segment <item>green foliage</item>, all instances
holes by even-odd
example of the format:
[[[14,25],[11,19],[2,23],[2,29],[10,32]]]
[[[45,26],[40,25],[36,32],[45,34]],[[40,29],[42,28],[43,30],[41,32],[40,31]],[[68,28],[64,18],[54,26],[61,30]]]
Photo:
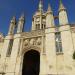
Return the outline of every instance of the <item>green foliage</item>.
[[[75,50],[73,54],[73,58],[75,61]]]

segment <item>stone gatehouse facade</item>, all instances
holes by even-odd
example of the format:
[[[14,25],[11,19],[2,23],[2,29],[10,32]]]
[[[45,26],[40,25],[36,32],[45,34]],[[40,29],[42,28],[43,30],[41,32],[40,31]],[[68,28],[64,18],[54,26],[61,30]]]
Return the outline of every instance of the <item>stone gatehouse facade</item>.
[[[66,9],[61,1],[60,2],[59,9],[58,13],[60,14],[56,16],[53,15],[53,12],[49,4],[46,12],[44,12],[43,7],[42,1],[40,0],[39,4],[38,9],[35,13],[32,18],[32,27],[30,32],[24,32],[23,29],[25,21],[25,19],[23,13],[19,19],[19,21],[17,25],[16,22],[16,18],[14,17],[12,18],[7,36],[4,37],[2,33],[0,33],[0,75],[75,75],[75,25],[73,24],[69,24],[68,20],[67,13]],[[60,25],[56,26],[54,21],[55,19],[59,19],[59,24]],[[14,33],[14,31],[16,27],[18,24],[16,33]]]

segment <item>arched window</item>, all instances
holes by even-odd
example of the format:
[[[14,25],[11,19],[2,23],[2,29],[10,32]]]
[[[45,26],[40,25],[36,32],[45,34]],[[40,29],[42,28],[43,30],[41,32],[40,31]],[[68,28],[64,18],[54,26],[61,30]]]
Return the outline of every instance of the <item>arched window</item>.
[[[62,44],[61,37],[61,33],[60,32],[56,32],[55,34],[55,38],[56,48],[56,52],[58,53],[62,53]]]
[[[42,24],[41,29],[45,29],[46,27],[46,25],[44,24]]]
[[[36,30],[39,30],[40,28],[40,24],[36,24]]]

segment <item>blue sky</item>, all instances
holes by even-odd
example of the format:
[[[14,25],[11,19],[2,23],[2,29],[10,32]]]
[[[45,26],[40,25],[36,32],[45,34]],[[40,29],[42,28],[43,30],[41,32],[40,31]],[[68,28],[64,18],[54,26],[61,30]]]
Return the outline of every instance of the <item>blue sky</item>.
[[[23,30],[28,31],[29,31],[31,27],[31,24],[32,16],[38,8],[38,6],[39,0],[0,0],[0,32],[2,32],[5,36],[8,32],[9,26],[11,18],[14,16],[16,16],[17,21],[18,23],[18,19],[24,11],[25,14],[25,20],[26,18],[25,29]],[[68,19],[69,17],[69,23],[75,23],[75,0],[62,0],[62,1],[64,5],[67,9]],[[53,11],[54,11],[54,14],[57,15],[58,14],[59,0],[43,0],[43,4],[45,12],[47,9],[48,4],[49,2],[51,6]]]

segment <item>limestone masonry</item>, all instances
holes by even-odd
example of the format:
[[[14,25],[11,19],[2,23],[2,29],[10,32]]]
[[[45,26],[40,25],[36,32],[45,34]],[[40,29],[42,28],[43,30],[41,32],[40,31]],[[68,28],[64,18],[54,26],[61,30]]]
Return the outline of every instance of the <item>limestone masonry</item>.
[[[43,7],[42,0],[40,0],[39,4],[38,9],[35,13],[32,18],[32,27],[30,32],[25,32],[23,31],[25,20],[23,13],[19,19],[18,24],[17,24],[16,23],[16,18],[14,17],[12,18],[7,36],[3,36],[2,32],[1,34],[0,32],[0,75],[75,75],[75,25],[73,24],[69,24],[68,19],[67,13],[66,9],[61,1],[60,2],[58,13],[58,15],[56,16],[53,15],[53,12],[49,4],[46,12],[44,12]],[[55,24],[55,19],[59,19],[59,24],[57,27]],[[17,30],[15,34],[14,31],[16,27],[17,27]]]

